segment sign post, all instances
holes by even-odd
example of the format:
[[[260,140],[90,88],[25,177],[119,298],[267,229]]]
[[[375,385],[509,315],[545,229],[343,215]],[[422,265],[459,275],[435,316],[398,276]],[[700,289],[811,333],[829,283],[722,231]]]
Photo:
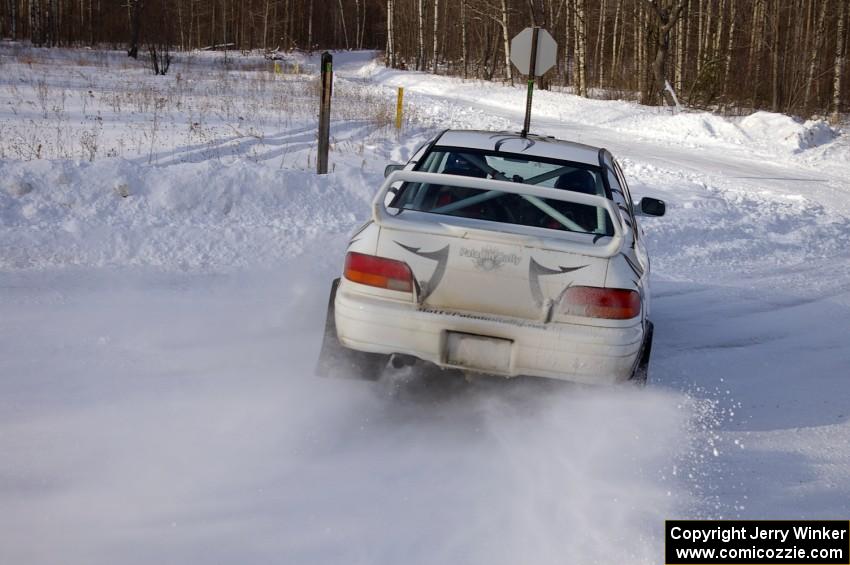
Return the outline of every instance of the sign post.
[[[527,84],[527,93],[526,108],[523,129],[521,134],[523,138],[527,136],[530,126],[531,113],[535,74],[536,61],[538,45],[539,27],[536,26],[532,28],[532,34],[531,47],[529,61],[529,70]]]
[[[324,52],[321,57],[321,101],[319,118],[317,169],[317,174],[326,174],[328,167],[329,135],[329,126],[333,76],[332,62],[333,60],[331,53]]]
[[[400,130],[402,126],[403,109],[403,105],[404,87],[398,87],[397,96],[397,103],[395,125],[396,129]]]
[[[547,31],[536,26],[526,28],[511,40],[511,49],[510,60],[522,74],[528,75],[526,109],[522,134],[523,138],[528,135],[530,125],[533,91],[535,77],[544,75],[556,63],[557,44]]]

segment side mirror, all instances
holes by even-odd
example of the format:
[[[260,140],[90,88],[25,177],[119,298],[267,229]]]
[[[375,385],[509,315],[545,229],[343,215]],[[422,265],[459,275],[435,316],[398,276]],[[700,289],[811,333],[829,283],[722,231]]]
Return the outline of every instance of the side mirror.
[[[404,169],[404,165],[398,164],[391,164],[386,166],[384,171],[384,175],[385,179],[387,177],[394,172],[400,170]]]
[[[666,211],[666,205],[664,201],[659,199],[648,197],[643,197],[638,204],[638,209],[639,215],[644,216],[660,217],[665,215]]]

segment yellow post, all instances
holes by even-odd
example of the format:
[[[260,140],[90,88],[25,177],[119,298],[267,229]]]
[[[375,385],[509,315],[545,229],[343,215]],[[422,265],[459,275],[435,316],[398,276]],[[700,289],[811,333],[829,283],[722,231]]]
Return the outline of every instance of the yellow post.
[[[396,118],[395,123],[396,129],[401,129],[403,112],[403,100],[404,90],[403,86],[398,88]]]
[[[282,70],[279,62],[275,62],[274,65],[274,72],[277,76],[278,75],[282,73]]]

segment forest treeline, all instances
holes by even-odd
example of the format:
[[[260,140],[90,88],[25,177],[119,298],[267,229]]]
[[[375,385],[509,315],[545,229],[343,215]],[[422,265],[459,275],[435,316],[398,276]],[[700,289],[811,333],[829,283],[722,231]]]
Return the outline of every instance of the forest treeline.
[[[764,109],[805,116],[822,115],[837,120],[848,107],[845,67],[850,0],[0,0],[0,36],[47,46],[106,45],[126,47],[130,55],[147,55],[149,44],[176,51],[203,48],[253,50],[381,49],[389,66],[493,80],[516,81],[519,77],[508,61],[509,40],[525,27],[536,24],[547,29],[559,41],[559,64],[542,79],[542,85],[569,85],[582,96],[632,98],[647,104],[673,103],[671,89],[683,104],[730,113]]]

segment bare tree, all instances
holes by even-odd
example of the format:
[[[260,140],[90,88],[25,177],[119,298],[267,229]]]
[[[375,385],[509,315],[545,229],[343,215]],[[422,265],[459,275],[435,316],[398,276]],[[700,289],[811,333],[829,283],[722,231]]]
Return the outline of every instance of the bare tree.
[[[461,51],[463,71],[463,78],[468,78],[468,60],[469,52],[468,48],[467,31],[466,6],[467,0],[460,0],[461,14],[461,31],[462,51]]]
[[[752,72],[753,79],[752,83],[753,87],[751,102],[751,107],[756,107],[757,103],[761,74],[761,65],[763,53],[764,41],[763,37],[764,29],[765,0],[754,0],[750,43],[749,48],[749,68],[754,69]]]
[[[143,0],[128,0],[128,6],[130,22],[130,40],[128,48],[128,56],[134,58],[138,58],[141,22],[143,5]]]
[[[718,8],[716,25],[713,38],[713,42],[711,52],[712,56],[715,57],[721,52],[723,33],[724,29],[726,29],[725,10],[726,0],[719,0],[719,6]]]
[[[424,4],[424,0],[418,0],[418,24],[417,28],[418,32],[417,39],[418,39],[416,61],[416,69],[420,71],[424,70],[424,27],[425,23]]]
[[[438,42],[439,20],[439,0],[434,0],[434,10],[433,33],[432,67],[432,73],[436,74],[438,69]]]
[[[669,50],[669,35],[682,13],[686,0],[644,0],[650,9],[650,20],[654,21],[655,47],[656,51],[652,66],[655,94],[668,102],[668,104],[673,105],[672,97],[666,87],[667,82],[666,67]],[[651,98],[645,102],[652,102]]]
[[[734,48],[734,41],[736,25],[736,0],[730,0],[730,11],[729,20],[730,22],[726,48],[723,81],[723,93],[724,99],[726,99],[729,91],[729,80]]]
[[[171,5],[168,0],[150,0],[150,9],[157,19],[156,24],[148,31],[147,47],[150,58],[151,68],[155,75],[166,75],[172,62],[172,36],[173,25],[170,12]],[[225,42],[227,41],[226,30],[225,26],[224,31]]]
[[[363,1],[362,7],[361,20],[361,24],[358,44],[357,49],[363,49],[364,45],[366,29],[367,13],[367,9],[368,3]]]
[[[704,28],[705,0],[698,0],[697,9],[698,22],[697,31],[697,54],[696,73],[697,77],[700,77],[704,60],[703,47],[705,43],[704,36]]]
[[[44,39],[46,44],[50,46],[57,46],[59,43],[58,39],[57,0],[47,0],[42,8],[43,12],[43,19],[42,26],[45,31]]]
[[[338,0],[339,12],[339,16],[342,28],[345,44],[345,48],[346,50],[350,49],[349,39],[348,36],[345,19],[345,12],[343,7],[342,0]]]
[[[7,0],[7,7],[9,15],[9,35],[11,39],[15,40],[17,37],[17,14],[18,0]]]
[[[267,52],[268,28],[268,24],[270,8],[270,0],[265,0],[264,7],[263,18],[262,45],[262,49]]]
[[[677,91],[681,92],[683,88],[684,80],[685,61],[687,48],[687,38],[691,29],[684,24],[687,19],[684,15],[677,21],[676,32],[676,52],[675,75],[675,87]],[[687,12],[691,0],[686,0],[685,9],[683,14]]]
[[[508,24],[508,6],[506,0],[501,0],[501,19],[500,21],[502,29],[503,47],[505,63],[505,78],[509,81],[513,82],[512,72],[510,60],[510,40]]]
[[[780,17],[780,12],[778,8],[779,0],[774,0],[774,8],[771,12],[771,44],[770,48],[771,59],[772,97],[771,110],[778,113],[780,106],[780,98],[779,57],[780,51],[779,47]]]
[[[151,67],[155,75],[166,75],[170,67],[172,60],[169,46],[166,44],[159,45],[151,44],[148,47],[151,63]]]
[[[394,40],[394,4],[393,0],[387,0],[387,33],[385,57],[386,57],[386,66],[391,67],[396,67],[396,60]]]
[[[585,29],[586,23],[585,0],[574,0],[574,24],[573,35],[575,39],[576,73],[576,85],[578,94],[585,97],[588,95],[587,82],[587,61],[586,57],[587,47],[587,41]]]
[[[612,64],[609,66],[610,70],[608,78],[608,83],[613,85],[615,71],[618,67],[620,58],[618,28],[623,27],[621,22],[622,8],[623,0],[616,0],[617,4],[616,7],[612,38]]]
[[[646,42],[645,35],[647,30],[645,24],[644,5],[642,1],[637,1],[635,5],[634,15],[635,19],[634,28],[635,32],[634,57],[635,61],[634,66],[636,70],[637,78],[637,90],[641,100],[644,101],[646,88]]]
[[[600,70],[596,74],[597,82],[602,82],[604,75],[601,70],[605,67],[605,54],[606,32],[606,24],[607,20],[606,13],[606,9],[607,5],[606,0],[601,0],[600,10],[599,14],[598,31],[594,50],[593,67]]]
[[[314,4],[314,0],[309,0],[308,5],[307,28],[308,26],[307,37],[307,49],[309,53],[313,53],[313,22]],[[391,3],[391,0],[387,1]]]
[[[822,0],[817,25],[811,45],[809,56],[807,80],[806,78],[803,107],[807,109],[810,107],[811,93],[814,86],[815,78],[815,73],[817,66],[819,52],[823,43],[824,37],[825,22],[827,10],[829,3],[827,0]],[[839,5],[845,2],[839,0]],[[838,9],[844,10],[843,6]]]
[[[361,19],[363,16],[361,12],[363,6],[360,0],[355,0],[355,44],[356,48],[360,49],[362,44],[361,37]]]
[[[830,118],[833,123],[838,123],[840,115],[841,100],[842,94],[842,81],[845,63],[845,51],[847,44],[847,25],[845,21],[846,15],[846,3],[842,0],[838,1],[837,27],[833,79],[833,97],[831,102],[832,110]]]

